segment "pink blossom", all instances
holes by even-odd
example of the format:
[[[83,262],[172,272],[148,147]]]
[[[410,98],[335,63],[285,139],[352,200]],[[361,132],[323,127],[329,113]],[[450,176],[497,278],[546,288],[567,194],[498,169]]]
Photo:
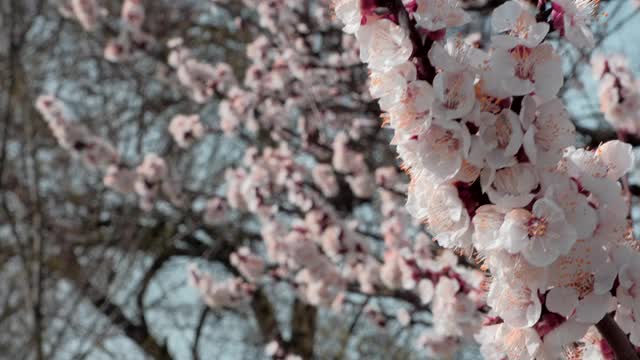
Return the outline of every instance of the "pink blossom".
[[[195,141],[201,138],[204,134],[205,129],[200,120],[199,115],[183,115],[179,114],[179,115],[174,116],[169,126],[169,131],[174,139],[181,148],[188,148]]]
[[[85,30],[90,31],[94,31],[98,23],[100,9],[96,1],[97,0],[71,0],[71,5],[75,16]]]

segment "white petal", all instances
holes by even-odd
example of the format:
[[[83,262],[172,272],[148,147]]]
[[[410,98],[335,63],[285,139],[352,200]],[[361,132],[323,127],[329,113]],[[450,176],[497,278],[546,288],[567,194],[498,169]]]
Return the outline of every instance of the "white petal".
[[[527,226],[526,225],[532,214],[523,209],[516,209],[507,213],[504,221],[499,231],[500,239],[504,249],[513,254],[522,251],[527,245],[529,241]]]
[[[580,303],[576,309],[575,319],[580,322],[590,324],[595,324],[601,320],[608,311],[613,297],[609,294],[604,294],[600,295],[592,293],[585,296],[580,302]]]
[[[562,61],[558,58],[555,57],[537,65],[534,72],[535,90],[537,96],[544,102],[550,100],[556,95],[563,84]]]
[[[494,10],[491,18],[492,30],[497,33],[509,30],[514,26],[516,21],[520,15],[523,9],[517,2],[513,1],[508,1],[498,7]]]
[[[599,146],[597,150],[597,154],[608,167],[607,177],[614,180],[618,179],[628,172],[633,169],[634,159],[633,149],[631,145],[617,140],[609,141]]]
[[[505,216],[496,206],[490,205],[484,205],[477,209],[476,213],[472,220],[474,227],[474,245],[480,250],[496,249],[500,244],[499,239],[499,231]]]
[[[602,294],[606,293],[610,291],[614,283],[616,276],[618,275],[617,270],[615,263],[611,262],[607,262],[602,264],[595,273],[594,289],[594,293],[598,294]]]
[[[433,284],[430,280],[426,279],[421,279],[418,285],[418,291],[420,298],[422,304],[425,305],[430,303],[433,297],[434,293],[434,288]]]
[[[554,288],[549,291],[546,296],[546,305],[549,310],[564,316],[564,317],[568,317],[571,315],[578,304],[578,295],[576,290],[572,288],[558,287],[559,288]]]

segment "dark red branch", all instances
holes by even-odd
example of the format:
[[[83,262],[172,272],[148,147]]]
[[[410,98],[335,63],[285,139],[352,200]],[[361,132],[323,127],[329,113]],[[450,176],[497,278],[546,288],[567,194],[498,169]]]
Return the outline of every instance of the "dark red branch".
[[[640,360],[640,358],[634,347],[629,340],[627,336],[618,325],[610,314],[607,314],[601,321],[596,324],[597,329],[613,350],[617,360]]]

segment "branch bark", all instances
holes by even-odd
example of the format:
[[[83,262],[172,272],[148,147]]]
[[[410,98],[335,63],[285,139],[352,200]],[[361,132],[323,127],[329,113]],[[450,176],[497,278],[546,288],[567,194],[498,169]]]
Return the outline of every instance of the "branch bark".
[[[293,306],[293,315],[291,321],[292,334],[287,346],[289,352],[296,355],[300,356],[304,359],[312,359],[314,352],[314,345],[316,324],[317,308],[304,302],[297,298],[295,299]]]
[[[259,288],[255,293],[252,299],[251,304],[254,314],[254,315],[259,327],[265,343],[272,340],[282,341],[282,336],[275,316],[275,312],[272,304],[264,292]]]
[[[123,332],[126,336],[139,346],[143,351],[154,359],[161,360],[171,360],[172,358],[165,344],[158,343],[146,326],[137,324],[130,320],[119,306],[111,301],[101,290],[97,288],[85,277],[83,268],[72,253],[68,252],[64,258],[57,257],[49,259],[48,264],[50,268],[69,280],[77,287],[86,289],[85,294],[94,307],[98,310]]]
[[[627,336],[618,325],[610,314],[607,314],[601,321],[596,324],[597,329],[613,350],[617,360],[640,360],[640,358],[634,347],[629,340]]]

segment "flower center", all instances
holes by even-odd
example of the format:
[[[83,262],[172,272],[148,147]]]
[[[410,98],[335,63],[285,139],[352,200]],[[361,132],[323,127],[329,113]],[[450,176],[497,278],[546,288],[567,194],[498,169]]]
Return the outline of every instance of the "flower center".
[[[444,90],[444,97],[443,106],[448,109],[453,110],[458,108],[463,101],[464,96],[462,88],[464,84],[464,79],[462,74],[457,74],[453,76],[453,78],[448,80],[448,86]]]
[[[511,55],[516,62],[515,74],[518,78],[523,79],[531,79],[533,75],[533,67],[532,54],[533,50],[524,46],[518,46],[511,50]]]
[[[532,217],[528,223],[528,233],[529,237],[540,237],[544,236],[547,230],[548,224],[547,220],[543,218]]]
[[[500,149],[504,149],[510,144],[512,130],[511,125],[506,118],[506,115],[500,115],[497,119],[495,124],[497,128],[495,128],[498,146]]]
[[[529,18],[524,14],[526,13],[522,13],[518,18],[514,27],[512,31],[512,35],[520,36],[524,38],[528,38],[529,28],[530,23]]]

